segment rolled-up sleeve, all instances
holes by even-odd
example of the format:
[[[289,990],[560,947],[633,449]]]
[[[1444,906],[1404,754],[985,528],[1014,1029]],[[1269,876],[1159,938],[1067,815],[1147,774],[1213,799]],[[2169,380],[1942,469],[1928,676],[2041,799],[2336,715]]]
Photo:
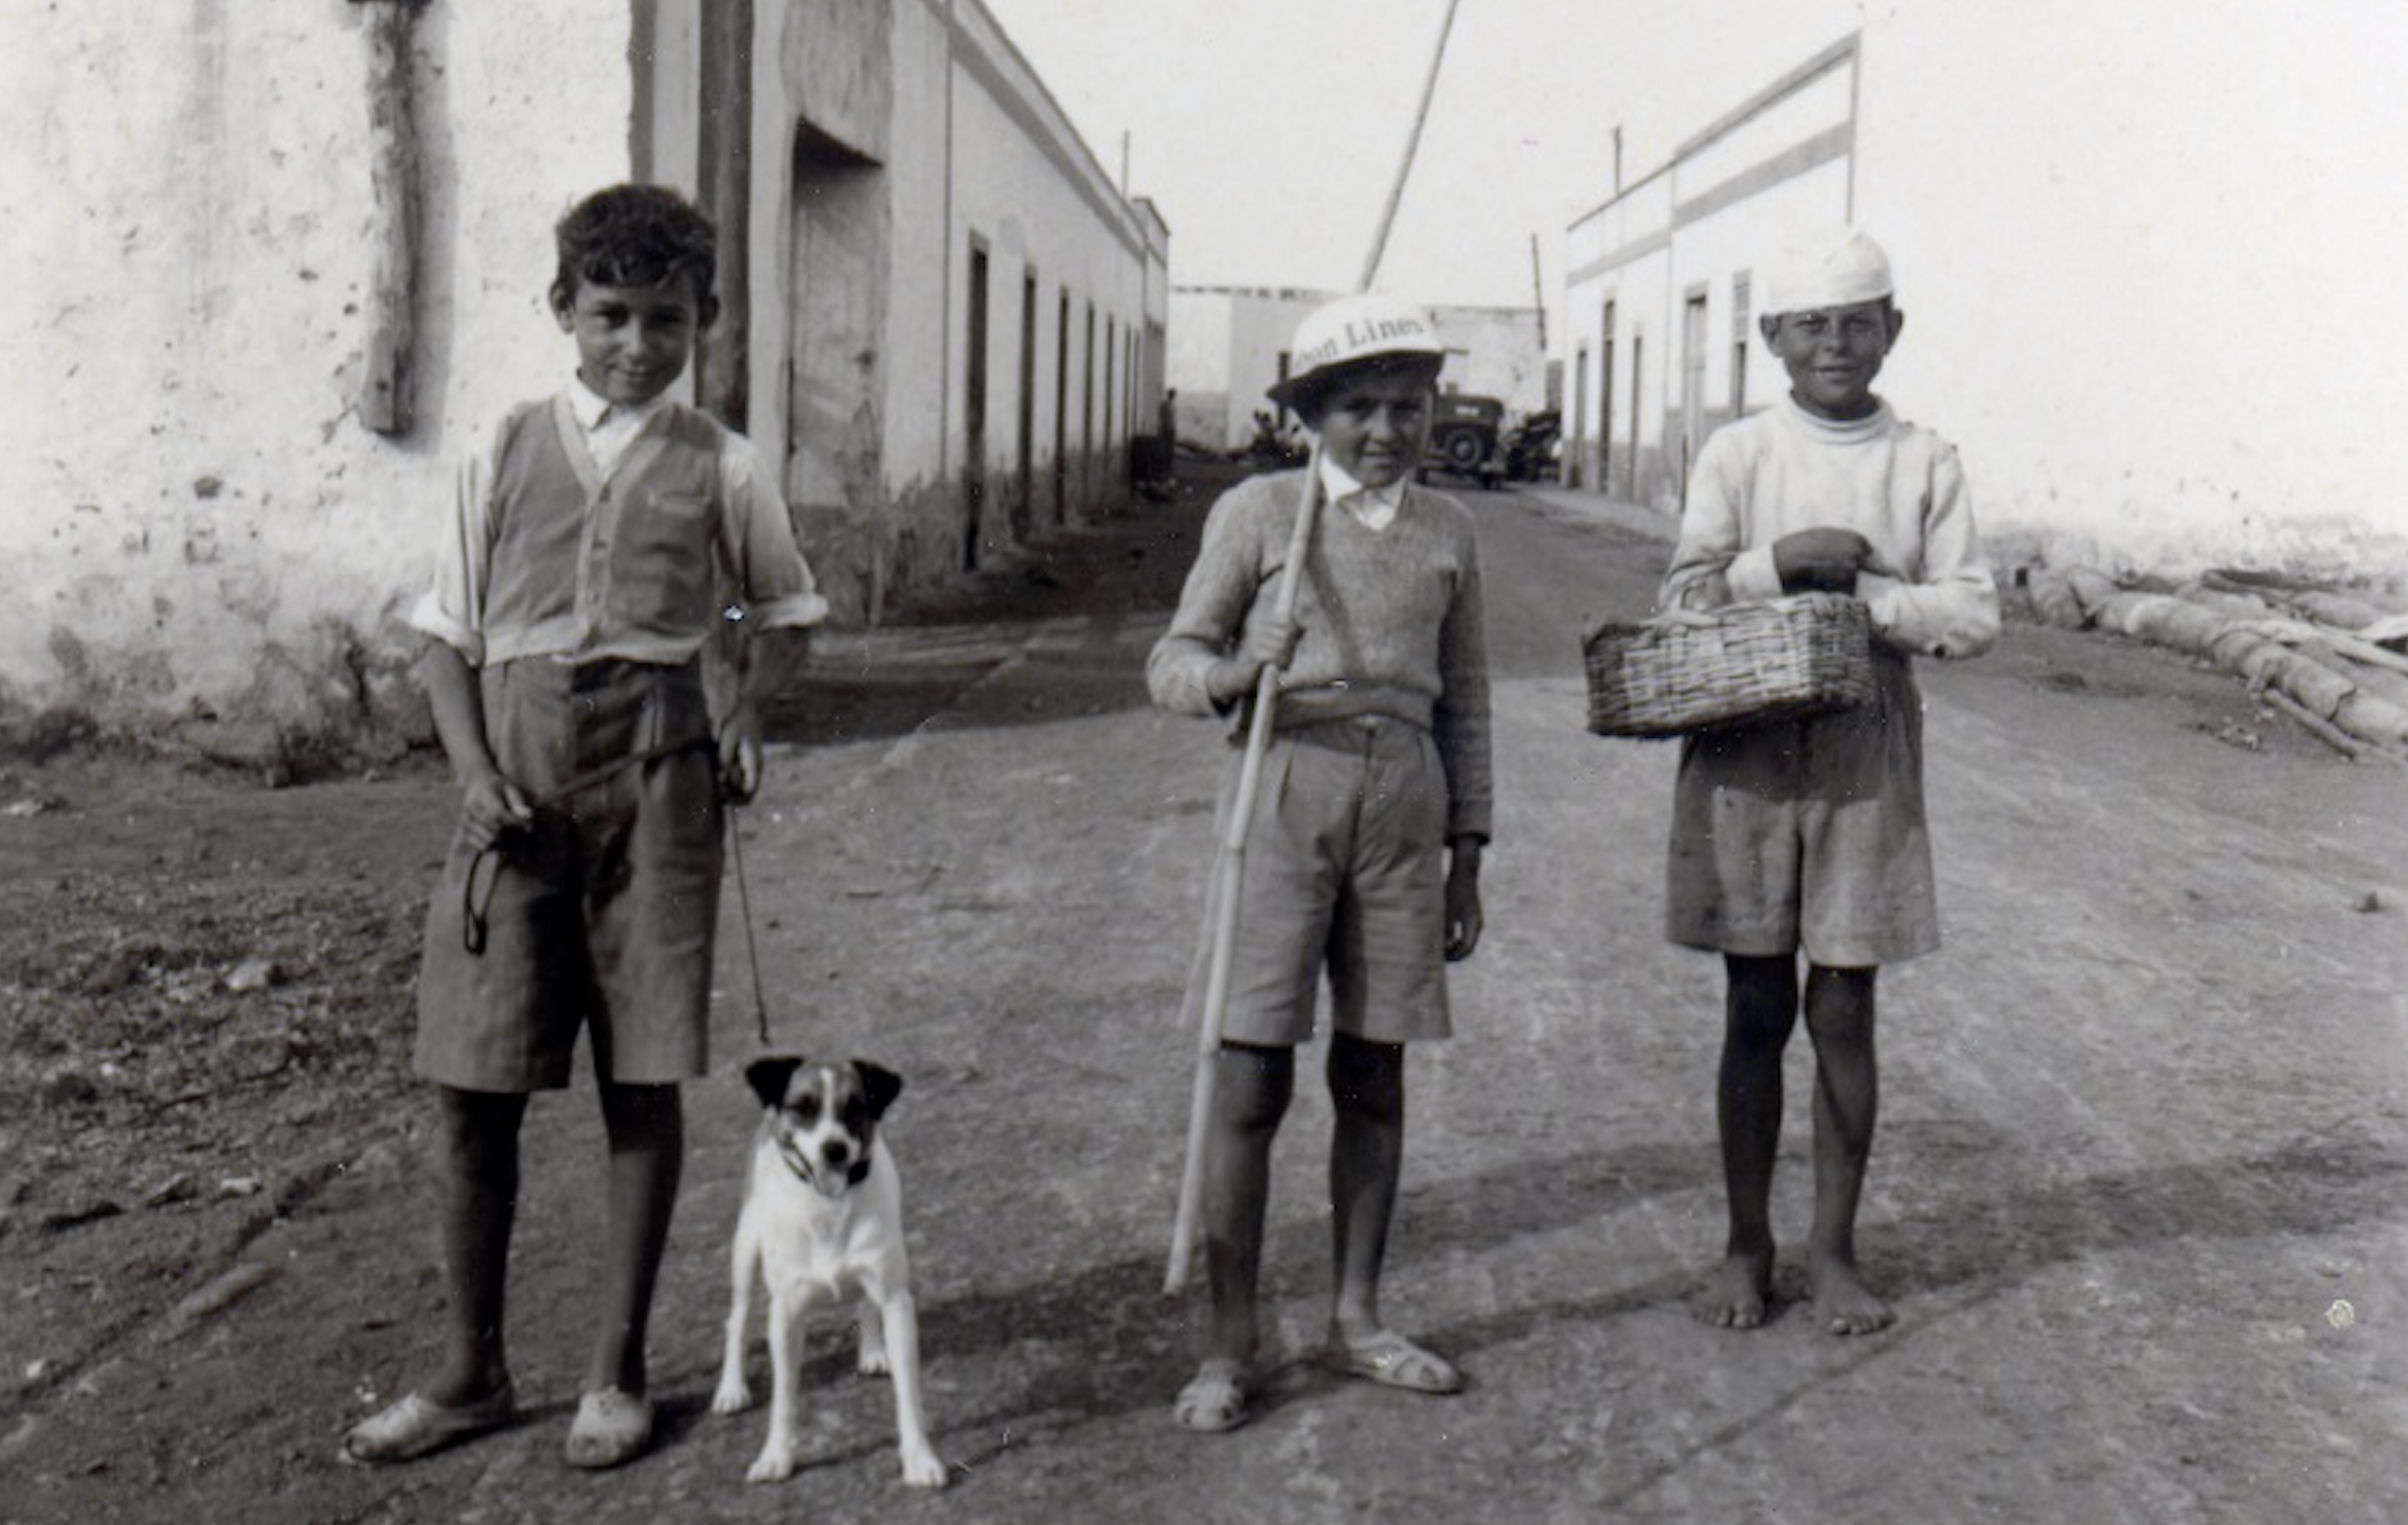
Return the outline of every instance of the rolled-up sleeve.
[[[731,613],[759,628],[809,628],[826,620],[830,609],[799,546],[786,505],[749,439],[727,433],[719,460],[726,510],[726,552],[733,573],[738,606]]]
[[[453,502],[438,546],[433,584],[414,605],[407,621],[415,629],[457,650],[470,666],[482,665],[485,656],[485,601],[494,538],[492,485],[496,477],[495,443],[462,458],[456,474]]]

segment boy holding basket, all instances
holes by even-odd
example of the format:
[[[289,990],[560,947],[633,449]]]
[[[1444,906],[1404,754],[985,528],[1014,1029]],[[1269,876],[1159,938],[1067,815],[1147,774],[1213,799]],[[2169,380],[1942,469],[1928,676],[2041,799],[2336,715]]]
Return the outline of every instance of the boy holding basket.
[[[1853,1230],[1876,1120],[1875,981],[1879,966],[1933,951],[1940,941],[1922,787],[1921,708],[1911,657],[1974,657],[1996,643],[2000,620],[1995,583],[1978,551],[1965,479],[1952,446],[1897,416],[1870,389],[1904,326],[1885,254],[1865,236],[1850,231],[1794,251],[1771,272],[1759,331],[1792,381],[1787,398],[1713,434],[1697,459],[1659,606],[1693,610],[1808,591],[1853,596],[1866,605],[1873,632],[1874,702],[1829,713],[1691,735],[1682,744],[1669,857],[1667,937],[1724,956],[1728,986],[1716,1103],[1730,1220],[1726,1258],[1692,1299],[1698,1318],[1728,1329],[1759,1325],[1772,1294],[1775,1249],[1768,1203],[1782,1110],[1782,1055],[1802,1010],[1816,1056],[1813,1219],[1805,1265],[1808,1292],[1829,1332],[1856,1336],[1888,1327],[1892,1312],[1859,1279]]]

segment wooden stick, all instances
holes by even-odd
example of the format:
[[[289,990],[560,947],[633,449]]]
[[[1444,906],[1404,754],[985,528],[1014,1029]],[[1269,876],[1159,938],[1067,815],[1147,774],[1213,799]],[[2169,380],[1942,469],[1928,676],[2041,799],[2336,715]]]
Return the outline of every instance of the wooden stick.
[[[1244,755],[1212,875],[1209,893],[1212,931],[1184,1163],[1164,1288],[1166,1297],[1179,1294],[1192,1268],[1203,1187],[1205,1141],[1217,1087],[1217,1064],[1236,943],[1246,844],[1275,715],[1281,669],[1266,665],[1259,674]],[[1275,606],[1282,620],[1293,617],[1320,499],[1322,447],[1317,436],[1312,446]]]
[[[374,204],[370,231],[372,270],[364,297],[366,328],[356,408],[362,427],[387,436],[407,435],[412,425],[419,209],[419,146],[413,122],[411,88],[411,34],[419,0],[368,0],[371,184]]]

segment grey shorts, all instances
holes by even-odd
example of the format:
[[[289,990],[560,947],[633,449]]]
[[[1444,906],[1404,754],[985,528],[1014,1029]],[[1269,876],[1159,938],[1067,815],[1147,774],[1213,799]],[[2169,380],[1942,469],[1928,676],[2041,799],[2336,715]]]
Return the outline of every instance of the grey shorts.
[[[597,1076],[623,1083],[666,1083],[704,1075],[722,845],[709,716],[697,670],[608,661],[574,666],[536,658],[497,664],[479,674],[489,742],[504,775],[538,803],[533,827],[508,835],[499,851],[480,857],[455,836],[429,911],[419,985],[415,1066],[423,1077],[462,1090],[519,1092],[567,1086],[578,1034],[589,1032]],[[482,928],[482,950],[469,951],[471,923]]]
[[[1878,697],[1868,706],[1820,716],[1690,737],[1682,745],[1669,856],[1666,932],[1672,942],[1730,954],[1768,956],[1804,952],[1812,963],[1833,968],[1870,968],[1932,952],[1940,941],[1922,776],[1921,702],[1907,659],[1886,653],[1876,659]]]
[[[1327,973],[1335,1028],[1379,1043],[1446,1037],[1452,1032],[1443,963],[1446,784],[1434,741],[1423,727],[1382,716],[1322,722],[1275,734],[1266,753],[1242,868],[1237,937],[1222,1029],[1225,1041],[1289,1047],[1313,1036],[1319,985]],[[1184,1020],[1192,1029],[1205,1000],[1214,920],[1209,914],[1187,990]],[[1215,841],[1224,841],[1243,755],[1237,754],[1224,776]]]

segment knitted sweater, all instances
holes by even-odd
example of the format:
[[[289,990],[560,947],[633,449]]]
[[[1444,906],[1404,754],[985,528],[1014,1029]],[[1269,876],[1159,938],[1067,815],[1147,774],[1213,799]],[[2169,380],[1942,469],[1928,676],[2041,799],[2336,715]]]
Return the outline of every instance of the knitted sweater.
[[[1490,708],[1482,592],[1472,515],[1452,499],[1409,485],[1393,522],[1375,532],[1347,513],[1326,509],[1317,516],[1297,600],[1298,645],[1282,680],[1277,717],[1282,728],[1361,714],[1387,714],[1430,729],[1449,787],[1449,835],[1490,836],[1492,808]],[[1150,654],[1146,676],[1155,703],[1174,711],[1204,716],[1217,712],[1204,679],[1213,663],[1234,652],[1249,618],[1274,608],[1305,475],[1290,472],[1249,479],[1225,494],[1212,510],[1172,625]]]
[[[1938,436],[1898,418],[1884,402],[1864,419],[1835,423],[1809,414],[1787,397],[1769,409],[1724,426],[1708,438],[1691,476],[1678,541],[1658,602],[1665,607],[1702,608],[1776,596],[1781,590],[1770,547],[1788,533],[1823,525],[1852,529],[1866,536],[1884,569],[1859,573],[1855,594],[1867,605],[1874,628],[1903,651],[1939,657],[1969,657],[1988,651],[1999,637],[2001,618],[1995,582],[1978,547],[1966,480],[1955,449]]]

